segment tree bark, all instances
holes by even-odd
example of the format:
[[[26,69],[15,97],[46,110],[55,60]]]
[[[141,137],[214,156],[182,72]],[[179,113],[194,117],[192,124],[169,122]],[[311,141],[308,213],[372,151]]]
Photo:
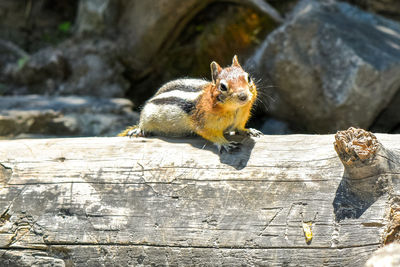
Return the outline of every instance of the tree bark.
[[[219,154],[213,145],[200,138],[183,139],[155,138],[79,138],[0,141],[0,265],[23,266],[50,264],[57,266],[105,266],[168,265],[177,266],[209,265],[228,266],[251,265],[284,266],[363,266],[373,251],[383,243],[389,243],[398,237],[398,204],[400,169],[400,135],[378,134],[378,139],[366,132],[355,133],[356,128],[333,135],[304,135],[270,136],[244,140],[241,152],[230,154]],[[366,158],[362,151],[371,151]]]

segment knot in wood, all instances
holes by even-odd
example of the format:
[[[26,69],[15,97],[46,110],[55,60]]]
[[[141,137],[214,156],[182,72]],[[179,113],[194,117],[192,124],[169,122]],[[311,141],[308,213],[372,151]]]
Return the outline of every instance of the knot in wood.
[[[374,157],[379,147],[379,142],[374,134],[368,131],[351,127],[344,131],[338,131],[335,136],[334,148],[342,161],[345,165],[350,165],[359,160],[365,161]]]

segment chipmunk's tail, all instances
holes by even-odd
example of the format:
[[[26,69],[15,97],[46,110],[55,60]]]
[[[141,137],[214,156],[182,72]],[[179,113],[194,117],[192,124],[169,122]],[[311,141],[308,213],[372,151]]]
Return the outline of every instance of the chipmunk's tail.
[[[132,136],[132,133],[137,131],[139,128],[139,126],[137,125],[132,125],[134,126],[130,126],[120,133],[119,132],[118,136]]]

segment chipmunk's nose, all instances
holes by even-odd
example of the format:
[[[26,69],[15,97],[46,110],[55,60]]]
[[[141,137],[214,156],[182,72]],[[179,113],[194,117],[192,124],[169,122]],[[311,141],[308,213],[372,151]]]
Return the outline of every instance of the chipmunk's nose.
[[[238,94],[238,99],[243,102],[247,100],[248,99],[248,95],[246,93],[242,92]]]

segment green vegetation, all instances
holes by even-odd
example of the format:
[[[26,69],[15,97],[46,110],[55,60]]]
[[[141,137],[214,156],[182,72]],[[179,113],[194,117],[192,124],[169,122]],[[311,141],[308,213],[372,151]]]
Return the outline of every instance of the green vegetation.
[[[17,62],[18,68],[19,70],[23,68],[29,59],[29,56],[24,56],[20,58],[19,58]]]
[[[67,32],[68,34],[71,28],[71,23],[70,21],[66,21],[61,23],[58,25],[58,30],[61,32],[66,34]]]

